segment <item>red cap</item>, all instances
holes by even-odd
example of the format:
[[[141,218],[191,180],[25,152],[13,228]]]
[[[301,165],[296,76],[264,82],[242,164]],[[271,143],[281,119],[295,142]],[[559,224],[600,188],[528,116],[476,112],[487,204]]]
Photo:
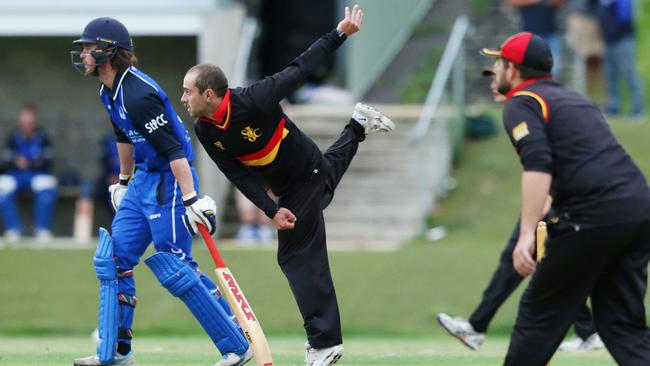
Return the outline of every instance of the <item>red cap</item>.
[[[482,48],[481,54],[493,57],[501,57],[516,64],[529,67],[542,71],[551,71],[553,64],[553,59],[550,49],[544,40],[540,37],[529,32],[521,32],[510,37],[497,49]]]

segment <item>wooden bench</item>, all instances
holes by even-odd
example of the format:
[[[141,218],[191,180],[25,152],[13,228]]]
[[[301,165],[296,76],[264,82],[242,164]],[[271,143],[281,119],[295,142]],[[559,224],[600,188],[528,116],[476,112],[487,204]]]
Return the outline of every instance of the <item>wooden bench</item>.
[[[81,193],[81,188],[78,186],[60,186],[58,189],[58,196],[54,212],[53,219],[52,232],[54,236],[73,237],[74,221],[76,206]],[[34,215],[33,211],[34,197],[30,192],[22,192],[17,198],[17,204],[20,217],[23,228],[23,235],[28,236],[32,235],[34,227]],[[92,232],[93,237],[97,235],[99,227],[103,227],[110,228],[111,223],[113,216],[113,212],[103,200],[93,199]],[[4,232],[4,220],[0,219],[0,232]]]

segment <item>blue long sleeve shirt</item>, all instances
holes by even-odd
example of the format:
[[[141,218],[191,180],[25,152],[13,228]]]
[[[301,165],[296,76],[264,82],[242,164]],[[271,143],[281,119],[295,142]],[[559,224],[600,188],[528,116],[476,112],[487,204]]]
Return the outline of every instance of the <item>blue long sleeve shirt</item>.
[[[134,67],[130,67],[123,73],[117,75],[112,90],[103,85],[100,90],[100,97],[111,119],[116,136],[117,142],[133,144],[136,168],[148,171],[162,171],[171,169],[168,162],[185,157],[191,164],[194,158],[194,154],[189,133],[173,108],[164,90],[151,78]]]

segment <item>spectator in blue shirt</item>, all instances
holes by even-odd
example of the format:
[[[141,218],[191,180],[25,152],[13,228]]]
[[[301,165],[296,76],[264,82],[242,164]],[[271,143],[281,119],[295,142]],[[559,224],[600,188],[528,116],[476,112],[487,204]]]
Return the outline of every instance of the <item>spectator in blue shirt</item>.
[[[32,191],[34,196],[35,236],[40,241],[48,241],[51,237],[51,230],[53,211],[57,196],[57,179],[51,174],[52,164],[52,150],[49,138],[38,124],[38,112],[35,106],[26,103],[19,112],[17,129],[9,135],[4,152],[4,161],[5,173],[0,176],[0,210],[4,219],[5,229],[5,237],[7,241],[14,242],[18,241],[22,232],[22,228],[16,203],[16,194],[25,191]]]
[[[607,93],[607,102],[604,111],[607,115],[615,116],[621,113],[619,89],[619,79],[621,75],[625,78],[629,86],[632,99],[632,117],[642,117],[644,113],[642,84],[635,65],[635,35],[633,10],[634,6],[633,0],[590,0],[591,5],[598,19],[605,43],[605,49],[604,62]]]
[[[554,77],[559,77],[563,66],[561,54],[562,52],[562,40],[557,23],[557,17],[558,9],[565,5],[566,0],[508,0],[508,3],[520,11],[522,31],[534,33],[544,39],[549,46],[553,56],[554,64],[552,72]]]

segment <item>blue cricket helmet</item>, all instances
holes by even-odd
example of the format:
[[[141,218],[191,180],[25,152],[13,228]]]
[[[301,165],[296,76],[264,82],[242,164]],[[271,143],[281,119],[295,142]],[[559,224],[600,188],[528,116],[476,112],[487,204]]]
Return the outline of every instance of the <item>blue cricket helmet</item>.
[[[133,44],[129,32],[123,24],[114,18],[107,17],[95,18],[87,24],[79,39],[72,42],[76,45],[93,44],[98,45],[95,49],[89,52],[95,60],[96,65],[85,65],[81,57],[82,51],[70,51],[71,61],[74,67],[83,75],[87,75],[86,66],[97,66],[109,62],[117,53],[118,49],[122,49],[133,52]]]
[[[115,46],[130,51],[134,50],[130,34],[125,26],[116,19],[108,17],[101,17],[91,20],[86,26],[82,33],[80,38],[74,41],[73,44],[84,44],[88,43],[95,44],[100,44],[108,46]]]

